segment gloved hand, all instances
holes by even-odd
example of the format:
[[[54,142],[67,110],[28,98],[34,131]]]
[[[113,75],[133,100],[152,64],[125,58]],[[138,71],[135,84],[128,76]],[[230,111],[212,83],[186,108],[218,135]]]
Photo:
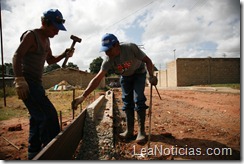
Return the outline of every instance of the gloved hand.
[[[29,92],[29,88],[28,84],[25,79],[24,77],[15,77],[15,82],[14,80],[16,90],[18,95],[18,98],[24,100],[28,97]]]
[[[66,54],[66,57],[72,57],[75,49],[73,48],[67,48],[64,53]]]
[[[149,82],[152,83],[150,84],[156,86],[158,82],[158,80],[156,76],[150,76],[149,78]]]
[[[82,95],[78,97],[73,100],[71,104],[72,105],[72,109],[76,110],[79,104],[81,104],[85,99],[86,98]]]

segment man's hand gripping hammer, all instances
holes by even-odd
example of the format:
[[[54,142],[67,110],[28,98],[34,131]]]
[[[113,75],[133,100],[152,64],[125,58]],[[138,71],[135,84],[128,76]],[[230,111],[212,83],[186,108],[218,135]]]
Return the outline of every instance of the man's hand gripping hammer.
[[[80,42],[79,43],[81,42],[81,38],[80,38],[76,36],[72,35],[71,34],[70,39],[74,40],[73,41],[71,45],[70,49],[73,49],[75,45],[76,42]],[[66,63],[67,63],[69,57],[67,56],[66,56],[64,61],[62,65],[62,68],[66,67]]]

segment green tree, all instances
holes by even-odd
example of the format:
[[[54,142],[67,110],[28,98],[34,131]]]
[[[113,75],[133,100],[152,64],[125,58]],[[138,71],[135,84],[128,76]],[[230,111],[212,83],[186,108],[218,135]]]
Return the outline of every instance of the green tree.
[[[72,62],[68,62],[67,67],[72,68],[79,70],[79,67],[73,63]]]
[[[89,68],[91,73],[95,74],[98,73],[102,64],[103,60],[101,57],[99,57],[95,59],[91,62],[93,63],[90,63],[90,67]]]
[[[52,64],[44,67],[44,73],[50,72],[57,69],[62,68],[56,63],[54,64]]]

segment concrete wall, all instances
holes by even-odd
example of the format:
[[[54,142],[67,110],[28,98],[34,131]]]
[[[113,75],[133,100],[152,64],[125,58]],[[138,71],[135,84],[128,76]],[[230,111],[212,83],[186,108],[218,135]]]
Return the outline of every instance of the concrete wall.
[[[159,87],[164,86],[168,86],[167,81],[167,70],[158,70],[160,71],[156,71],[155,70],[154,75],[157,76],[158,80],[158,86],[161,86]]]
[[[240,83],[240,58],[178,58],[178,59],[167,64],[167,70],[161,70],[154,73],[158,75],[158,87],[166,87],[187,86],[196,85],[213,84],[236,83]]]
[[[177,64],[177,86],[197,85],[200,84],[210,84],[210,71],[209,60],[208,58],[202,59],[201,58],[195,59],[183,59],[181,58],[176,60]]]
[[[176,61],[173,61],[167,64],[167,83],[166,81],[167,87],[172,87],[177,86],[177,68]]]
[[[210,61],[211,77],[210,81],[212,84],[217,83],[221,84],[222,83],[240,83],[240,58],[222,58],[220,59],[212,58]]]
[[[186,58],[180,58],[176,60],[177,64],[177,86],[187,86],[191,85],[210,84],[214,84],[235,83],[240,83],[240,58],[190,58],[192,59]]]
[[[95,75],[82,71],[70,68],[61,68],[48,73],[47,73],[43,75],[43,85],[45,89],[48,89],[52,87],[60,82],[64,80],[68,82],[70,85],[74,86],[78,86],[82,88],[86,88],[91,80]],[[105,86],[105,77],[101,82],[99,86],[99,88],[104,88]]]

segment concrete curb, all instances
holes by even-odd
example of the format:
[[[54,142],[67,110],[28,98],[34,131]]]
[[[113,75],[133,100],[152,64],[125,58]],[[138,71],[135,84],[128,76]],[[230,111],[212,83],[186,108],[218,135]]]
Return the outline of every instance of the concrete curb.
[[[109,160],[113,159],[114,150],[113,135],[113,93],[112,91],[108,91],[105,96],[99,97],[95,103],[94,101],[94,105],[89,105],[87,109],[87,113],[85,121],[84,132],[83,140],[82,141],[79,154],[77,157],[78,160]]]

